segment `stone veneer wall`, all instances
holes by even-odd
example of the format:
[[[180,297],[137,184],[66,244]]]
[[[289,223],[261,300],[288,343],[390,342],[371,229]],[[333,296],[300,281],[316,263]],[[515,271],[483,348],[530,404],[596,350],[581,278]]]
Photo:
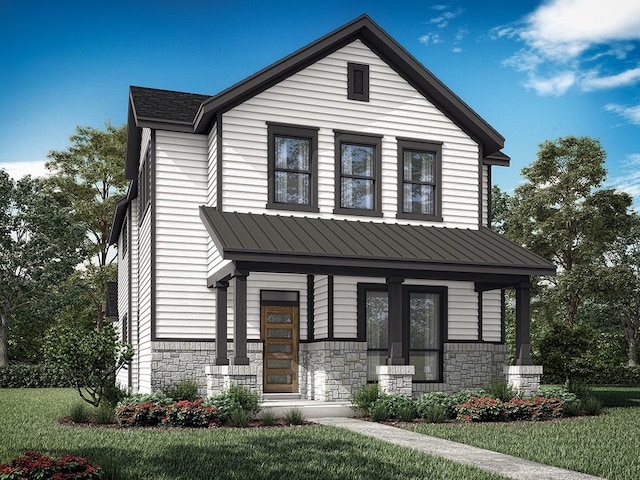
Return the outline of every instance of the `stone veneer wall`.
[[[161,391],[168,387],[174,386],[183,379],[194,380],[198,385],[200,395],[207,396],[207,377],[205,371],[206,366],[214,365],[215,359],[215,342],[153,341],[152,346],[151,377],[151,385],[152,391]],[[260,364],[260,388],[262,385],[262,375],[261,371],[262,359],[262,344],[249,342],[247,346],[248,354],[251,364]],[[233,359],[233,344],[231,341],[228,345],[228,358]]]
[[[424,393],[438,391],[453,393],[466,389],[481,389],[489,385],[494,378],[503,378],[503,368],[508,365],[508,348],[505,344],[482,343],[445,343],[443,353],[443,383],[413,383],[413,397],[417,398]]]
[[[348,400],[352,392],[361,388],[367,383],[367,342],[347,341],[317,341],[309,343],[300,343],[299,350],[299,390],[302,397],[310,400],[331,401],[341,401]]]

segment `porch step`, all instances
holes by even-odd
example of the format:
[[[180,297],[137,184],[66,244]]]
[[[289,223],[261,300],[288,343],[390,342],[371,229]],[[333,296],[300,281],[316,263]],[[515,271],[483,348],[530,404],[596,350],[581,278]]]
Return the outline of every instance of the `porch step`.
[[[263,393],[263,401],[278,401],[282,400],[283,401],[290,400],[292,401],[301,399],[301,395],[298,393]]]
[[[295,408],[301,410],[305,418],[309,419],[325,417],[353,417],[354,413],[350,406],[350,402],[346,401],[342,402],[328,402],[312,400],[296,399],[284,399],[278,400],[263,395],[262,412],[267,411],[271,411],[277,418],[284,417],[285,413]]]

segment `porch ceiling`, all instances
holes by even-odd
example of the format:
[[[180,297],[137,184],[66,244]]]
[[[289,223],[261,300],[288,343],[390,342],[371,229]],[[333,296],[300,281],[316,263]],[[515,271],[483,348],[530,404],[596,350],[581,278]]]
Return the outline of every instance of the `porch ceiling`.
[[[411,271],[425,271],[480,274],[517,275],[555,275],[555,265],[486,228],[477,230],[344,220],[228,212],[222,212],[212,207],[200,206],[200,216],[211,237],[224,259],[240,262],[307,265],[342,268],[346,267],[380,269]]]

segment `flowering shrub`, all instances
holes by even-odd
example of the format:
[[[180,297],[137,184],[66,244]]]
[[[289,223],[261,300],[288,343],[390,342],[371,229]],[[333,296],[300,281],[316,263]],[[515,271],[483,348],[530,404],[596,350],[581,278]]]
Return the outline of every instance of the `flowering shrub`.
[[[150,401],[121,405],[116,409],[116,418],[119,425],[124,427],[141,426],[156,426],[160,425],[186,427],[211,427],[218,426],[220,422],[217,408],[203,405],[203,400],[199,399],[195,401],[184,400],[167,405],[156,404]]]
[[[82,480],[102,479],[102,472],[97,465],[88,463],[86,458],[69,455],[65,455],[60,459],[56,460],[27,449],[23,457],[14,458],[9,464],[4,464],[0,465],[0,480],[29,480],[42,479],[61,480],[65,479]]]
[[[199,399],[194,401],[184,400],[176,402],[166,407],[166,415],[162,422],[170,426],[191,427],[199,427],[203,428],[219,426],[220,422],[217,408],[203,405],[203,400]]]
[[[540,420],[552,418],[561,418],[564,414],[564,406],[565,402],[561,399],[555,398],[536,397],[531,399],[513,399],[504,403],[504,409],[506,417],[510,420]]]
[[[455,419],[465,422],[475,422],[496,421],[504,419],[504,404],[499,400],[489,397],[472,397],[466,402],[456,405],[455,410],[457,415]]]
[[[529,399],[519,399],[515,398],[505,402],[489,397],[472,397],[466,402],[457,405],[455,408],[457,415],[456,419],[465,422],[501,421],[524,420],[540,420],[554,418],[558,418],[564,416],[564,407],[565,403],[562,399],[556,398],[551,398],[537,397]]]

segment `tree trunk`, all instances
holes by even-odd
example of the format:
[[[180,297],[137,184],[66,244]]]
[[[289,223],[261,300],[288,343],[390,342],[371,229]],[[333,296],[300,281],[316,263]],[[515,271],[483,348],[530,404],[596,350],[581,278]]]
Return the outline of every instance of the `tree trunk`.
[[[4,318],[4,314],[0,321],[0,367],[8,365],[8,318]]]
[[[571,328],[573,328],[575,319],[577,314],[580,302],[580,296],[579,292],[569,292],[568,306],[568,310],[567,325]]]

